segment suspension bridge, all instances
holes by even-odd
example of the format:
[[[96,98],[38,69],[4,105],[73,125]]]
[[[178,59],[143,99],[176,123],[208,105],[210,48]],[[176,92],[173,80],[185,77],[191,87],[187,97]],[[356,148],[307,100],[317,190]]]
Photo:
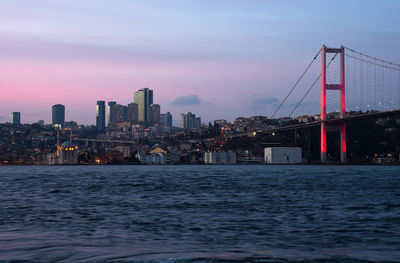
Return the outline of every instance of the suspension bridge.
[[[371,56],[344,46],[337,48],[333,48],[323,45],[291,88],[280,104],[276,108],[271,117],[272,120],[280,112],[290,96],[293,96],[295,90],[300,88],[302,82],[312,66],[318,59],[321,59],[321,71],[313,80],[290,112],[288,117],[292,117],[310,93],[320,82],[320,102],[321,108],[320,119],[315,122],[256,132],[259,133],[273,133],[286,130],[315,126],[320,126],[320,159],[322,164],[327,161],[327,132],[334,130],[340,132],[340,161],[345,164],[347,157],[346,124],[356,119],[371,117],[383,117],[395,114],[400,115],[400,65],[377,57]],[[335,118],[328,118],[333,115],[330,113],[337,113]]]

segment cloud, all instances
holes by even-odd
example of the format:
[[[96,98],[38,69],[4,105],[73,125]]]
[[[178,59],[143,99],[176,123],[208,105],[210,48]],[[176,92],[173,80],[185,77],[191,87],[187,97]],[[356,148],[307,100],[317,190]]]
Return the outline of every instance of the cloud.
[[[7,118],[4,116],[0,116],[0,120],[5,120]]]
[[[250,108],[253,109],[263,109],[268,106],[271,105],[277,105],[275,104],[279,103],[279,99],[277,97],[271,96],[258,96],[258,97],[252,100],[251,103]]]
[[[179,106],[186,105],[199,105],[201,104],[201,100],[199,99],[197,95],[190,95],[186,96],[183,96],[179,97],[172,102],[171,105]]]

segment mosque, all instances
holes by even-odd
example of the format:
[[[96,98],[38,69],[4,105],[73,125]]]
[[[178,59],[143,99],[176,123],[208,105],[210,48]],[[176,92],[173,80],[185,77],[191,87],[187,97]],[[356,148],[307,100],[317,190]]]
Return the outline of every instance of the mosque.
[[[57,164],[65,165],[78,164],[78,156],[79,152],[78,150],[78,146],[71,141],[65,141],[62,145],[57,147]]]

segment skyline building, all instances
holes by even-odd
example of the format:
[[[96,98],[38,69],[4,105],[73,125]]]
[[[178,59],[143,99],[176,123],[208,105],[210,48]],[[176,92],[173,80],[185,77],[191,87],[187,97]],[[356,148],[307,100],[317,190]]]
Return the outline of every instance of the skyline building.
[[[149,122],[154,123],[159,123],[160,121],[160,105],[158,104],[151,104],[150,107],[150,117]]]
[[[105,101],[97,101],[96,110],[96,124],[97,130],[101,131],[105,129]]]
[[[172,126],[172,114],[171,116],[170,112],[166,112],[168,113],[162,114],[160,116],[160,123],[164,125],[165,126],[173,127]]]
[[[153,91],[148,88],[143,88],[145,89],[141,89],[136,92],[134,92],[134,102],[139,105],[138,106],[138,121],[141,122],[146,123],[150,121],[150,105],[153,104]]]
[[[139,122],[138,121],[138,104],[137,104],[133,102],[133,103],[128,104],[128,121],[132,124]]]
[[[12,112],[11,121],[13,125],[20,125],[21,123],[21,113],[19,112]]]
[[[123,105],[117,104],[116,104],[111,107],[111,120],[112,120],[111,124],[120,123],[128,121],[128,107]]]
[[[190,130],[194,128],[195,128],[195,123],[196,115],[190,112],[186,112],[181,114],[180,123],[180,127],[184,129],[185,130]]]
[[[196,117],[195,119],[194,128],[200,128],[201,126],[201,117]]]
[[[107,113],[107,126],[109,126],[113,121],[111,115],[112,117],[112,106],[115,105],[116,105],[116,101],[110,101],[108,102]]]
[[[52,124],[55,126],[63,127],[65,122],[65,106],[60,104],[57,104],[52,106]]]

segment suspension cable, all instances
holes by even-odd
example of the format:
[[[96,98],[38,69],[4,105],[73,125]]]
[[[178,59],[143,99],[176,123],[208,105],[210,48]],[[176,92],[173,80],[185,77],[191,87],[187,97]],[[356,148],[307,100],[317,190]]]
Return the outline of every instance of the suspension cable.
[[[320,79],[322,74],[319,74],[319,75],[310,87],[305,94],[297,104],[293,110],[291,112],[289,116],[290,118],[294,112],[295,112],[298,107],[303,101],[307,95],[308,95],[311,90]],[[336,57],[338,53],[336,53],[329,62],[326,67],[326,70],[329,66],[333,61]]]
[[[346,49],[353,52],[358,54],[369,58],[372,59],[380,61],[394,66],[400,67],[400,64],[393,63],[388,61],[384,60],[371,56],[368,55],[357,51],[353,49],[347,47],[343,47]],[[363,61],[366,62],[368,61]]]
[[[396,68],[392,67],[377,63],[370,61],[360,58],[358,58],[354,56],[347,54],[345,54],[345,56],[361,61],[367,63],[381,67],[400,71],[400,68]],[[381,61],[378,59],[372,58],[378,61]],[[397,64],[392,64],[395,65]]]
[[[321,48],[310,63],[306,69],[294,85],[284,99],[277,108],[272,115],[271,118],[272,119],[274,118],[276,114],[280,109],[290,95],[297,86],[298,84],[304,76],[314,62],[317,58],[322,50],[322,48]]]

